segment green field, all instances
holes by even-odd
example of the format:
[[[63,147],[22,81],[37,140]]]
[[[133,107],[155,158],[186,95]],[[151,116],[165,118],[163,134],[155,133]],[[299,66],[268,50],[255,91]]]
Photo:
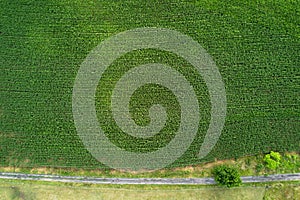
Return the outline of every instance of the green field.
[[[226,200],[275,200],[286,200],[299,199],[300,195],[300,182],[259,184],[253,185],[247,185],[237,188],[212,187],[202,186],[178,186],[162,185],[158,186],[152,185],[125,185],[121,186],[115,185],[92,185],[84,184],[56,183],[27,181],[18,181],[12,180],[6,181],[0,180],[0,199],[12,199],[16,200],[23,199],[35,199],[33,200],[44,199],[83,199],[87,200],[92,199],[141,199],[141,198],[149,200],[160,199],[198,199],[213,200],[217,199]]]
[[[4,183],[0,183],[0,198],[3,199],[121,199],[152,199],[221,199],[238,199],[257,200],[262,199],[265,193],[265,187],[249,187],[229,189],[223,188],[187,188],[175,186],[176,187],[164,186],[156,187],[148,186],[144,187],[140,186],[130,186],[127,188],[120,188],[112,186],[75,186],[63,184],[53,184],[29,182],[15,182]]]
[[[38,1],[21,0],[15,1],[1,0],[0,5],[0,161],[0,166],[23,167],[67,167],[89,169],[107,169],[88,152],[77,134],[72,115],[72,94],[74,81],[81,64],[92,49],[106,39],[120,32],[141,27],[155,27],[175,30],[189,36],[199,43],[213,58],[222,76],[225,85],[227,100],[227,112],[225,125],[218,143],[208,156],[200,160],[197,156],[209,124],[210,114],[210,101],[205,83],[200,75],[196,73],[192,65],[173,53],[153,49],[139,50],[128,53],[116,60],[107,70],[99,83],[96,93],[97,118],[106,135],[115,145],[132,152],[149,152],[161,148],[173,139],[180,122],[180,109],[175,97],[167,88],[152,83],[138,89],[131,98],[130,106],[132,117],[138,125],[145,125],[149,123],[148,111],[150,106],[159,103],[167,109],[168,119],[165,127],[156,135],[148,139],[138,139],[124,133],[117,127],[111,114],[110,97],[114,85],[126,71],[137,65],[157,62],[167,64],[182,73],[193,87],[200,103],[201,119],[197,136],[186,153],[169,167],[183,166],[221,159],[236,158],[246,155],[251,155],[273,151],[285,152],[300,151],[300,27],[300,4],[299,0],[279,1],[251,1],[246,3],[241,1],[233,1],[226,3],[219,1],[153,1],[132,0],[128,1],[60,1],[56,0]]]

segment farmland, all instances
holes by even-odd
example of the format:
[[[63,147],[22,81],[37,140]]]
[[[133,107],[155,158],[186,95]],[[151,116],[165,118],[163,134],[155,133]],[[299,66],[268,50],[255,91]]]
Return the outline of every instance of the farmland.
[[[95,102],[99,124],[111,142],[123,149],[133,152],[150,152],[163,147],[173,139],[180,122],[180,107],[171,91],[167,88],[156,84],[149,84],[139,88],[132,96],[130,106],[132,117],[138,125],[146,125],[151,122],[148,113],[149,107],[158,103],[166,107],[168,118],[166,125],[160,133],[148,139],[135,138],[122,132],[116,125],[111,113],[110,98],[113,87],[125,72],[135,66],[148,63],[165,63],[182,73],[193,87],[198,99],[201,118],[197,134],[190,147],[178,160],[168,167],[184,166],[209,161],[232,158],[272,151],[300,151],[300,104],[299,100],[300,80],[300,28],[300,7],[298,1],[264,1],[260,3],[235,1],[227,4],[216,1],[143,1],[134,0],[128,1],[31,1],[27,0],[15,1],[0,1],[0,162],[0,166],[33,167],[67,167],[87,169],[108,169],[95,159],[85,147],[77,133],[72,114],[72,94],[75,78],[82,63],[91,50],[104,40],[123,31],[141,27],[160,27],[178,31],[193,38],[211,55],[222,76],[226,91],[227,105],[227,114],[224,128],[216,146],[206,157],[200,160],[197,155],[209,125],[211,105],[207,88],[203,79],[187,61],[172,53],[155,49],[137,50],[126,54],[116,60],[105,72],[97,88]]]

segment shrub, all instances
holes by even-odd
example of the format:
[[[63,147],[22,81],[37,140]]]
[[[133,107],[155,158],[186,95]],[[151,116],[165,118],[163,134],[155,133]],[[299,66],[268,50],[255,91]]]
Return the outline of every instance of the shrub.
[[[278,168],[278,167],[281,163],[281,157],[280,153],[271,151],[269,154],[265,155],[264,160],[266,167],[272,170],[274,170]]]
[[[241,185],[241,180],[240,175],[237,169],[229,166],[224,165],[220,165],[220,166],[215,167],[212,172],[214,176],[215,181],[220,185],[223,185],[228,187],[232,187]]]

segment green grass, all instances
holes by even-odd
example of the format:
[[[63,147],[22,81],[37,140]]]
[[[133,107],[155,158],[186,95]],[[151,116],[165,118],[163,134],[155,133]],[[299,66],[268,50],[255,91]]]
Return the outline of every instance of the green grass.
[[[227,110],[226,123],[220,139],[211,153],[202,160],[197,159],[197,154],[207,129],[210,115],[210,103],[207,89],[201,77],[195,73],[191,65],[173,54],[152,49],[148,50],[131,52],[118,59],[109,68],[98,86],[105,86],[106,90],[97,90],[97,116],[111,141],[117,145],[130,151],[146,152],[155,150],[168,143],[173,137],[179,122],[179,110],[174,97],[166,88],[155,85],[148,85],[135,92],[130,105],[133,118],[138,124],[145,125],[150,122],[147,116],[147,108],[155,103],[160,103],[168,109],[168,120],[165,129],[149,140],[141,139],[132,141],[132,137],[121,132],[115,125],[110,112],[109,103],[109,95],[113,85],[125,71],[136,65],[151,62],[160,62],[168,64],[184,74],[194,88],[198,97],[202,118],[197,136],[188,151],[170,167],[184,166],[209,161],[252,155],[272,150],[281,152],[290,151],[300,151],[300,104],[299,100],[300,70],[299,66],[300,40],[300,10],[299,1],[263,1],[259,3],[252,1],[245,3],[241,1],[234,1],[227,3],[216,1],[95,1],[51,1],[33,2],[28,0],[14,1],[0,1],[0,162],[0,166],[23,167],[65,167],[89,169],[102,169],[107,168],[91,156],[84,146],[76,133],[72,113],[72,91],[75,78],[80,65],[90,51],[102,41],[122,31],[139,27],[159,27],[173,29],[190,36],[204,47],[213,58],[217,65],[225,83],[227,98]],[[159,96],[153,97],[149,91],[157,92]]]
[[[228,199],[232,200],[245,199],[249,200],[254,199],[256,200],[261,199],[274,199],[281,200],[298,199],[300,196],[300,182],[276,183],[272,183],[248,184],[238,188],[231,188],[212,186],[193,186],[149,185],[103,185],[81,184],[50,182],[25,181],[9,180],[0,180],[0,198],[3,199],[82,199],[137,199],[143,198],[148,199],[220,199],[224,200]]]
[[[216,162],[203,163],[192,166],[183,167],[175,168],[170,168],[153,171],[145,171],[135,172],[127,171],[127,172],[110,169],[96,169],[74,168],[64,167],[66,168],[56,167],[38,167],[34,168],[30,167],[25,168],[15,167],[0,167],[0,171],[5,172],[13,172],[35,174],[50,174],[54,175],[75,176],[103,177],[138,178],[196,178],[213,177],[212,171],[214,167],[220,165],[225,164],[237,168],[241,176],[262,176],[274,174],[295,173],[300,173],[300,155],[293,153],[287,153],[282,156],[282,161],[278,168],[273,170],[269,169],[266,164],[263,160],[264,155],[260,155],[243,157],[236,159],[216,161]]]

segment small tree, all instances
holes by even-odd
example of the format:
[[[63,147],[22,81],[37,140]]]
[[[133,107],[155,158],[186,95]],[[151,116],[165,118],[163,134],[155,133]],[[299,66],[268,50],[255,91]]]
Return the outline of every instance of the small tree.
[[[214,176],[215,181],[219,184],[222,185],[229,187],[232,187],[241,185],[242,181],[241,180],[240,175],[237,169],[226,165],[221,165],[216,167],[215,167],[212,172]]]
[[[280,153],[271,151],[269,154],[265,155],[264,160],[265,163],[267,168],[272,169],[270,170],[274,170],[278,168],[278,167],[281,163],[281,157]]]

